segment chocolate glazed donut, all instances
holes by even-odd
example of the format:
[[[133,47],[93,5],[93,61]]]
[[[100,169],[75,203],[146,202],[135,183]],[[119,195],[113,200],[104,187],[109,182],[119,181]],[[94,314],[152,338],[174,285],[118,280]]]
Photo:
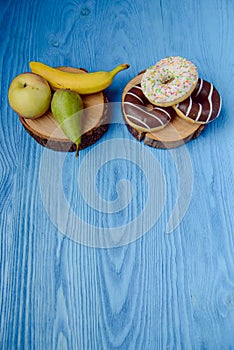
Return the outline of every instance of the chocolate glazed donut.
[[[217,118],[220,112],[222,103],[221,97],[215,87],[210,83],[204,80],[199,78],[195,89],[190,97],[174,106],[173,107],[178,115],[183,118],[192,122],[200,124],[206,124],[212,121]]]
[[[147,132],[151,131],[151,132],[159,130],[166,126],[170,122],[171,118],[175,113],[172,107],[157,107],[152,105],[145,96],[142,91],[141,84],[137,84],[130,89],[126,94],[124,100],[123,110],[127,123],[134,128],[141,131]]]

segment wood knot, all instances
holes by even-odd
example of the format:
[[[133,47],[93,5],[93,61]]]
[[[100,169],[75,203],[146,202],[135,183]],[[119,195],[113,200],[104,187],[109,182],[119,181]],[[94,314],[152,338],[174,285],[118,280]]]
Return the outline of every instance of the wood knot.
[[[85,7],[87,8],[83,8],[81,11],[81,15],[84,16],[88,16],[90,13],[91,12],[89,8]]]

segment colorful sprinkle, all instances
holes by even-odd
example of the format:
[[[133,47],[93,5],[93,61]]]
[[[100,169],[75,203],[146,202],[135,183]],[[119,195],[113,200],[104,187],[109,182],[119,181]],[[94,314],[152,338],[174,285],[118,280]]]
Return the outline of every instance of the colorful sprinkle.
[[[149,67],[143,75],[141,83],[142,90],[145,95],[150,101],[156,105],[167,104],[172,105],[176,103],[189,93],[196,85],[198,79],[198,75],[196,66],[191,62],[182,57],[178,56],[174,57],[170,56],[170,57],[162,59],[153,66]]]

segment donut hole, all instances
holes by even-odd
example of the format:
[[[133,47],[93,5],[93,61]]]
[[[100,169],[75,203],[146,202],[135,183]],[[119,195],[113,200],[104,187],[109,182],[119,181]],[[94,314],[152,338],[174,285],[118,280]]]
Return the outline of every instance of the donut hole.
[[[152,111],[153,110],[155,106],[148,102],[148,103],[145,104],[145,106],[148,111]]]
[[[162,84],[167,84],[171,83],[174,79],[174,77],[172,76],[166,76],[162,78]]]

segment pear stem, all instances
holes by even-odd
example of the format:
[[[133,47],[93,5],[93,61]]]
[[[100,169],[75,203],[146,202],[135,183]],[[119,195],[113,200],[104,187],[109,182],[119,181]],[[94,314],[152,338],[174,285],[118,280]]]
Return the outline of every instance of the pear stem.
[[[79,154],[79,145],[77,143],[76,148],[76,158],[78,158]]]

